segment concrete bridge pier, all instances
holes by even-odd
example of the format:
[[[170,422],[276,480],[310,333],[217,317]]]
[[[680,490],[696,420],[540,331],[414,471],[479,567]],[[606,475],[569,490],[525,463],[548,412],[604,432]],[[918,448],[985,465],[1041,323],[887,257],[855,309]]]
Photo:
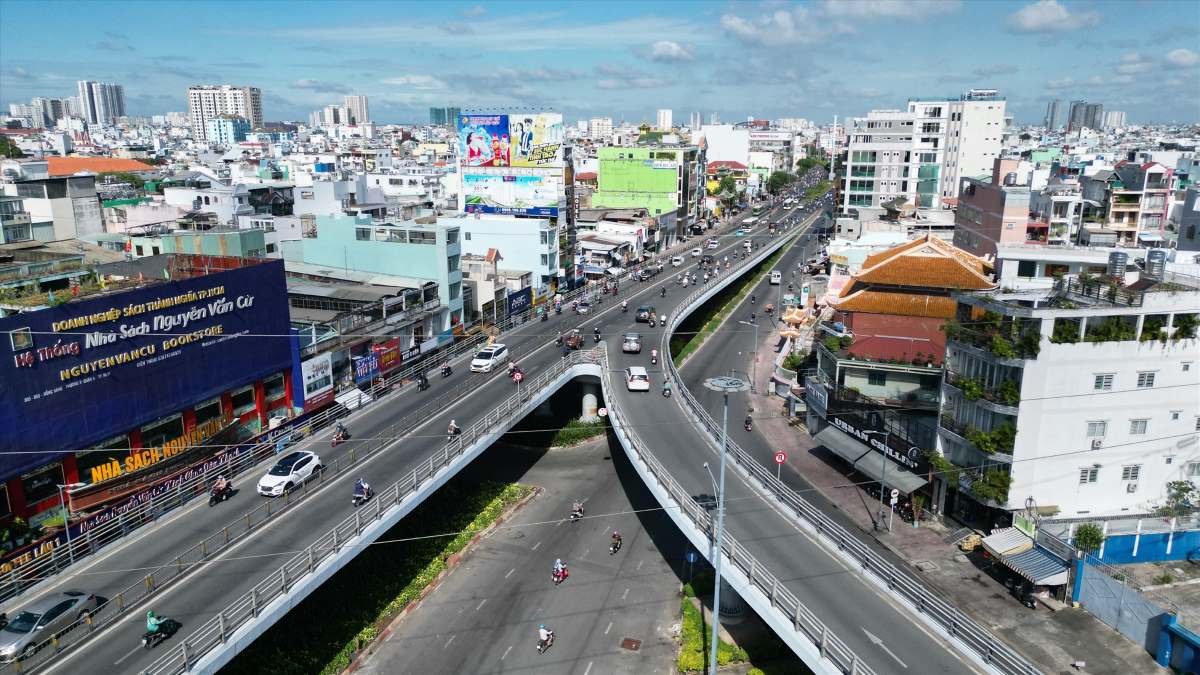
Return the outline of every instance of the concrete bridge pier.
[[[600,393],[600,384],[591,382],[583,382],[582,385],[583,390],[580,419],[584,422],[593,422],[599,420],[598,414]]]
[[[746,607],[746,603],[729,583],[722,577],[721,584],[720,611],[720,616],[722,624],[736,624],[743,620]]]

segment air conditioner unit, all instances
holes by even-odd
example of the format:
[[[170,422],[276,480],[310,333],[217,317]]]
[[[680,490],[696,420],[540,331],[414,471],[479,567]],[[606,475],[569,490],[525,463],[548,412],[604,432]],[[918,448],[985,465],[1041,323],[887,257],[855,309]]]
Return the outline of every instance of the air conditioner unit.
[[[1138,486],[1138,482],[1129,482],[1126,486],[1127,493],[1136,493]]]
[[[1099,438],[1092,439],[1091,447],[1093,450],[1100,449],[1103,444],[1103,439]]]

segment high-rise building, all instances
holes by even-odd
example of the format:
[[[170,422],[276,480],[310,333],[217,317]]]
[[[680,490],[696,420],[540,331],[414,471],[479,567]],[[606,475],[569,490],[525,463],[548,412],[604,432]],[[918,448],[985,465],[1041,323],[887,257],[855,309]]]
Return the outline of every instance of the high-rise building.
[[[1104,129],[1118,129],[1126,126],[1126,113],[1122,111],[1108,111],[1104,113]]]
[[[720,115],[716,112],[712,112],[710,115],[710,125],[720,125]]]
[[[89,124],[100,125],[107,125],[112,124],[115,118],[126,116],[124,93],[123,86],[118,84],[89,81],[77,81],[83,117]]]
[[[1086,126],[1087,119],[1088,105],[1085,100],[1077,100],[1071,101],[1067,119],[1067,131],[1077,131]]]
[[[263,127],[262,99],[261,90],[256,87],[243,87],[227,85],[197,85],[188,88],[189,115],[193,134],[200,140],[207,140],[207,120],[226,115],[244,118],[250,123],[252,130]]]
[[[308,126],[311,128],[316,128],[322,126],[323,114],[323,110],[317,110],[310,113]]]
[[[879,206],[899,197],[923,207],[942,208],[958,195],[958,188],[962,178],[990,173],[995,158],[999,156],[1004,128],[1006,101],[994,90],[971,90],[956,98],[910,99],[906,110],[875,110],[863,118],[853,118],[850,122],[846,188],[843,199],[843,207]]]
[[[609,117],[596,117],[590,119],[588,123],[588,136],[593,140],[598,141],[607,139],[612,135],[613,127],[613,120]]]
[[[369,122],[368,99],[366,95],[351,95],[345,97],[344,101],[345,107],[349,108],[350,112],[350,123],[357,124],[363,124]]]
[[[75,96],[64,99],[65,109],[66,116],[84,118],[84,113],[80,98]]]
[[[224,115],[206,120],[206,139],[211,143],[224,146],[229,146],[246,140],[247,135],[250,131],[250,123],[244,118],[228,115]]]
[[[65,116],[65,103],[64,99],[55,99],[40,97],[35,97],[31,99],[30,105],[34,108],[34,126],[46,128],[53,128],[57,120]]]
[[[657,109],[656,129],[664,131],[670,131],[673,127],[673,111],[670,109]]]
[[[1061,103],[1061,99],[1051,99],[1048,103],[1044,120],[1044,126],[1047,131],[1052,131],[1056,128],[1059,114],[1059,110]]]
[[[442,126],[446,125],[446,109],[443,107],[430,107],[429,112],[429,124],[436,126]]]
[[[14,103],[9,105],[9,117],[21,119],[23,123],[30,127],[36,127],[35,119],[38,113],[37,109],[33,105],[27,104],[20,104]]]
[[[697,111],[690,114],[690,120],[689,127],[693,132],[697,131],[701,128],[702,124],[702,117],[700,112]]]
[[[1104,128],[1104,117],[1103,104],[1095,103],[1088,103],[1085,108],[1083,125],[1094,130],[1100,130]]]

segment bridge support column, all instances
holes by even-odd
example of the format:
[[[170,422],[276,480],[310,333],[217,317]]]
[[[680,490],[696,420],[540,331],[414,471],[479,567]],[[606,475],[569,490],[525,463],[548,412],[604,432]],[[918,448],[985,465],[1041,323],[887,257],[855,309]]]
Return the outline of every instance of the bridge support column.
[[[739,596],[735,590],[723,577],[721,581],[720,608],[720,613],[722,624],[735,624],[740,622],[743,618],[746,607],[745,601]]]
[[[584,422],[593,422],[598,420],[599,398],[600,388],[598,384],[585,382],[583,385],[583,392],[581,404],[581,412],[580,419]]]

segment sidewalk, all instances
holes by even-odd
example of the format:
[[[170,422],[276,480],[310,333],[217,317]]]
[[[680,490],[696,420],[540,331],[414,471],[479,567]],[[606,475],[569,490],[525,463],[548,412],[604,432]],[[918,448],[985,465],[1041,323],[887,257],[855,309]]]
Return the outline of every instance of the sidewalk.
[[[990,572],[979,551],[967,555],[943,539],[954,529],[927,520],[916,528],[895,515],[890,533],[884,524],[878,532],[874,522],[881,505],[854,482],[867,480],[862,475],[848,473],[849,467],[842,459],[815,443],[802,424],[790,424],[780,398],[768,396],[777,335],[770,333],[761,340],[753,407],[756,411],[756,430],[774,446],[789,453],[784,471],[791,470],[813,485],[833,507],[841,511],[864,533],[903,559],[914,573],[968,615],[1018,650],[1047,673],[1079,672],[1095,675],[1168,672],[1158,667],[1148,652],[1079,608],[1052,611],[1040,604],[1035,611],[1023,606],[1001,583],[1007,571]],[[1079,660],[1086,664],[1081,667],[1072,667]]]

